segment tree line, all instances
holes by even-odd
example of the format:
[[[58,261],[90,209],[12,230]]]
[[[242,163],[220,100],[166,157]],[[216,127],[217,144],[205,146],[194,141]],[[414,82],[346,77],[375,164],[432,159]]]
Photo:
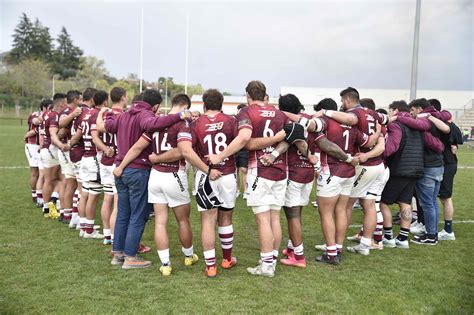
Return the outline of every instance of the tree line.
[[[12,48],[9,52],[0,54],[0,104],[7,106],[19,105],[26,107],[35,106],[40,99],[52,96],[53,91],[62,92],[72,89],[82,90],[89,86],[108,91],[116,85],[126,89],[131,97],[139,92],[139,79],[137,75],[131,73],[126,78],[117,79],[108,73],[104,61],[92,56],[84,56],[83,50],[75,45],[67,29],[63,26],[58,36],[54,40],[49,31],[49,28],[45,26],[36,18],[34,22],[23,12],[18,23],[13,32],[13,43]],[[172,77],[164,77],[160,76],[156,82],[143,82],[143,87],[150,87],[159,89],[170,98],[175,94],[184,92],[184,85],[175,83]],[[198,83],[197,85],[188,85],[188,95],[203,94],[204,88]]]

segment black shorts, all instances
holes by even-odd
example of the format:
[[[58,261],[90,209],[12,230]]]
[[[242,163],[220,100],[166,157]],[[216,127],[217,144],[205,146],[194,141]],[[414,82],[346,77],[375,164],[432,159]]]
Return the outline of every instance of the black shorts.
[[[241,168],[247,168],[248,166],[248,151],[246,150],[242,150],[235,154],[235,155],[236,164],[237,168],[243,167]]]
[[[382,193],[381,200],[385,204],[389,205],[400,202],[407,204],[411,204],[412,198],[413,197],[417,180],[416,178],[399,177],[391,176],[386,184]]]
[[[452,197],[453,185],[454,181],[454,177],[457,171],[457,164],[455,163],[451,163],[449,164],[445,164],[444,168],[443,179],[440,185],[440,189],[438,195],[440,199],[447,199]]]

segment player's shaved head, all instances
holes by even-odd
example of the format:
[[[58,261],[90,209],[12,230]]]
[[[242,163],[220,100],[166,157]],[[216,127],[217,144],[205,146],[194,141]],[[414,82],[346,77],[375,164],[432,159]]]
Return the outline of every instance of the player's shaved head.
[[[352,87],[348,87],[340,92],[340,96],[343,98],[346,98],[356,102],[360,101],[359,100],[359,93],[356,89]]]

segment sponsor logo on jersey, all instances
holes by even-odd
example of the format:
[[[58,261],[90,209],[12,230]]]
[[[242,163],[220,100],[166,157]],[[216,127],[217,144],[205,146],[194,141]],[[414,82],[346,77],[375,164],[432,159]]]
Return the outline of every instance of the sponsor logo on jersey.
[[[206,124],[207,127],[206,131],[213,131],[222,130],[224,123],[225,122],[217,122],[219,123]]]
[[[262,117],[275,117],[276,113],[275,111],[267,110],[259,110],[261,118]]]

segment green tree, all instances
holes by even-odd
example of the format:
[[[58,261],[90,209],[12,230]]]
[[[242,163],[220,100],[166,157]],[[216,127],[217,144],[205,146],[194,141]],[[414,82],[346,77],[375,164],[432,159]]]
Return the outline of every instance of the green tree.
[[[45,62],[35,59],[27,59],[12,67],[11,77],[15,86],[14,90],[19,90],[21,96],[27,96],[31,98],[39,99],[51,93],[51,78],[52,78],[49,67]]]
[[[92,56],[88,56],[86,57],[81,57],[81,65],[80,69],[77,74],[77,78],[76,79],[81,86],[97,87],[100,80],[104,80],[105,82],[105,77],[109,75],[104,65],[104,61]],[[100,82],[101,86],[104,82]]]
[[[49,28],[42,25],[38,19],[36,19],[32,31],[32,47],[30,52],[27,56],[27,58],[32,58],[42,60],[46,62],[52,62],[52,56],[53,46],[52,39],[49,32]]]
[[[31,21],[28,16],[23,12],[19,23],[14,31],[13,38],[13,47],[7,58],[8,62],[14,64],[18,63],[22,60],[28,55],[32,48],[33,42],[32,33],[33,29],[33,25]]]
[[[78,47],[74,45],[72,40],[70,36],[65,27],[62,27],[61,31],[57,38],[58,46],[54,51],[52,65],[54,73],[58,74],[65,79],[71,77],[76,76],[77,72],[80,68],[81,64],[81,56],[83,55],[83,51]]]
[[[37,18],[33,24],[25,13],[23,13],[17,26],[14,31],[13,38],[13,47],[8,56],[7,61],[13,64],[17,64],[26,59],[38,59],[46,62],[50,62],[52,58],[52,39],[49,33],[49,29],[41,24]]]
[[[130,102],[131,102],[133,98],[138,92],[137,88],[136,90],[135,88],[136,84],[132,85],[127,82],[128,81],[123,80],[119,80],[110,86],[110,90],[115,87],[120,87],[126,90],[128,95],[129,101]]]

